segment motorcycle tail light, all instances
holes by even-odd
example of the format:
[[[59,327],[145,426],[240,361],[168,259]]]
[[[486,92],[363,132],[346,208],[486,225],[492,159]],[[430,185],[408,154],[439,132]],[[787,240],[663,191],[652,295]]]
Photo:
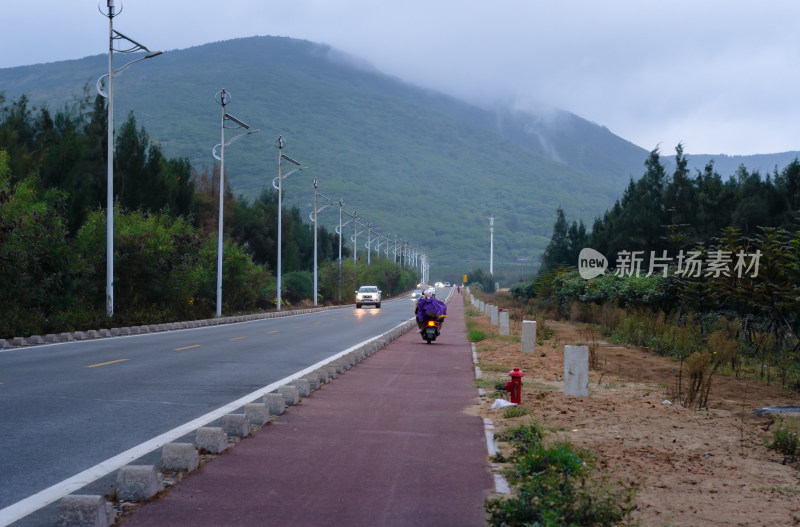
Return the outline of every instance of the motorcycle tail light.
[[[429,320],[427,324],[430,327],[434,327],[435,325],[435,321],[431,320]]]

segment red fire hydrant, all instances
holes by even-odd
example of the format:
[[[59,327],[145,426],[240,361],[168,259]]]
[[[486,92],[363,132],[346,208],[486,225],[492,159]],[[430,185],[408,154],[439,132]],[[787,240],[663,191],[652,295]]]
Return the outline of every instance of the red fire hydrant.
[[[511,377],[511,381],[506,382],[506,389],[510,394],[510,403],[521,404],[521,393],[522,383],[521,378],[524,377],[524,372],[517,368],[515,368],[507,374]]]

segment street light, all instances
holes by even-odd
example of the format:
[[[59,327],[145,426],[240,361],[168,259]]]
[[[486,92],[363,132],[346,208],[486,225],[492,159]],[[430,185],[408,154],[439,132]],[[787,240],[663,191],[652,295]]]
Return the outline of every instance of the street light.
[[[108,116],[107,145],[108,152],[107,159],[107,203],[106,220],[107,256],[106,291],[106,312],[108,317],[113,317],[114,303],[113,277],[114,257],[114,219],[113,196],[113,167],[114,145],[113,110],[113,78],[133,64],[160,55],[161,51],[152,52],[147,47],[120,33],[113,29],[113,20],[116,15],[114,0],[107,0],[108,13],[103,13],[109,20],[109,58],[108,73],[97,79],[96,88],[99,94],[108,100],[107,112]],[[147,55],[131,61],[116,70],[113,69],[114,40],[125,40],[131,47],[115,50],[119,53],[135,53],[141,51],[146,51]]]
[[[368,239],[365,247],[367,250],[367,266],[371,266],[371,245],[372,241],[371,237],[372,229],[372,222],[371,220],[367,222],[367,227]]]
[[[227,113],[225,108],[227,104],[231,99],[230,93],[223,89],[215,95],[215,98],[222,108],[221,127],[221,142],[212,148],[212,153],[213,157],[220,161],[219,196],[218,244],[217,247],[217,285],[216,308],[216,318],[222,317],[222,288],[223,266],[223,217],[224,183],[224,157],[225,147],[242,137],[260,132],[260,130],[249,130],[249,126],[240,120]],[[225,128],[234,129],[239,129],[243,128],[249,131],[240,134],[225,142]],[[220,148],[220,156],[217,155],[217,148]],[[227,127],[226,123],[231,123]]]
[[[493,276],[493,240],[494,222],[495,218],[493,215],[489,218],[490,222],[490,257],[489,274]]]
[[[310,218],[314,226],[314,246],[313,257],[314,261],[313,270],[313,284],[314,306],[317,306],[318,288],[318,259],[317,224],[317,219],[318,213],[333,204],[329,198],[318,192],[318,181],[315,177],[313,182],[314,188],[314,205],[313,216]],[[322,197],[329,202],[322,207],[318,209],[318,197]]]
[[[353,216],[354,220],[354,233],[351,239],[353,243],[353,247],[354,251],[353,256],[353,262],[355,266],[357,263],[357,237],[360,232],[363,232],[363,230],[359,232],[358,229],[358,225],[366,226],[358,221],[358,213],[359,212],[355,211]]]
[[[282,276],[282,180],[307,167],[301,167],[299,162],[281,152],[286,143],[282,136],[279,136],[276,141],[276,145],[279,151],[278,168],[279,173],[277,178],[273,179],[272,185],[278,192],[278,216],[277,227],[278,233],[277,246],[276,295],[277,297],[277,309],[279,312],[281,308]],[[284,175],[282,173],[282,168],[284,160],[299,167],[291,171]],[[275,182],[277,179],[277,186]]]
[[[342,215],[345,214],[351,215],[343,210],[343,198],[340,197],[339,204],[339,226],[335,230],[339,236],[338,255],[339,287],[338,296],[339,301],[342,302],[342,274],[343,270],[342,253],[342,227],[353,220],[348,220],[348,222],[342,223]]]

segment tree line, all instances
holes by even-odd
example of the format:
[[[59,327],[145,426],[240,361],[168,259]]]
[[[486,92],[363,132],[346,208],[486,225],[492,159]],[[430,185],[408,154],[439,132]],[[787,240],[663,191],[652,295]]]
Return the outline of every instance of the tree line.
[[[105,326],[112,322],[105,318],[105,214],[107,170],[107,109],[104,98],[85,96],[53,112],[47,106],[33,107],[25,95],[9,102],[0,92],[0,279],[4,285],[0,290],[0,338]],[[115,219],[115,325],[127,325],[210,317],[216,302],[216,235],[218,222],[219,164],[198,172],[186,159],[168,159],[131,113],[116,132],[114,161]],[[225,177],[224,200],[224,243],[223,310],[227,313],[275,308],[276,297],[274,270],[277,264],[277,192],[270,187],[253,200],[234,196]],[[283,272],[282,299],[291,303],[312,298],[313,226],[303,222],[299,208],[282,210]],[[391,295],[414,286],[414,272],[379,265],[369,270],[359,261],[347,275],[344,300],[365,275]],[[318,252],[321,263],[338,258],[338,235],[321,225],[318,230]],[[324,275],[319,287],[322,301],[338,300],[338,265],[336,276]],[[351,252],[343,246],[343,259]]]
[[[713,161],[692,175],[688,169],[683,147],[680,143],[676,148],[675,171],[669,176],[661,161],[659,148],[652,150],[645,163],[645,171],[640,179],[630,181],[621,198],[603,214],[595,219],[590,232],[582,221],[567,222],[563,210],[559,207],[551,239],[543,254],[541,267],[543,271],[555,269],[560,265],[576,265],[581,248],[590,247],[613,259],[621,251],[641,250],[649,253],[677,255],[679,251],[709,244],[722,235],[723,229],[731,226],[747,238],[756,237],[764,227],[797,230],[800,207],[800,163],[797,159],[782,169],[763,175],[758,171],[749,171],[743,165],[726,180],[714,168]]]
[[[513,286],[512,295],[566,316],[590,319],[606,328],[610,312],[587,308],[602,306],[639,314],[615,315],[611,318],[633,320],[629,334],[638,334],[637,342],[655,348],[663,342],[683,359],[696,352],[711,365],[722,356],[732,357],[729,367],[736,373],[746,359],[758,362],[759,376],[769,378],[769,369],[776,365],[782,372],[800,378],[800,172],[800,162],[796,159],[782,169],[765,175],[741,167],[725,181],[710,163],[692,176],[689,172],[681,144],[676,147],[676,170],[669,176],[661,162],[658,148],[650,153],[641,179],[630,182],[620,199],[595,221],[590,232],[581,221],[569,224],[559,207],[551,239],[543,255],[541,272],[536,279]],[[593,248],[607,259],[608,272],[587,279],[581,272],[579,256],[583,248]],[[717,354],[712,345],[712,335],[718,340],[728,338],[736,345],[727,354]],[[656,319],[670,322],[662,327],[664,335],[656,335],[642,329]],[[696,335],[686,340],[674,337],[675,326]],[[681,348],[676,342],[692,343]],[[800,390],[800,380],[792,386]]]

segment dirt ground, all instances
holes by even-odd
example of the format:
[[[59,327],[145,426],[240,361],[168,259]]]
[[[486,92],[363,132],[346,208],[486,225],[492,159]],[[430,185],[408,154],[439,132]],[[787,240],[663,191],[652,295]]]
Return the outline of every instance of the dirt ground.
[[[492,420],[498,431],[535,419],[556,432],[550,436],[593,450],[614,478],[640,483],[635,516],[646,526],[759,526],[800,525],[800,463],[782,465],[783,456],[765,448],[763,439],[771,439],[777,425],[774,416],[755,417],[752,410],[768,406],[800,406],[800,395],[774,386],[715,375],[710,389],[708,410],[697,411],[685,408],[672,399],[676,390],[679,364],[641,348],[613,345],[598,339],[599,369],[590,371],[589,398],[563,396],[563,345],[589,342],[587,327],[566,322],[545,321],[555,334],[532,354],[520,352],[520,329],[512,324],[511,337],[499,344],[494,339],[476,343],[483,378],[506,382],[511,367],[520,367],[525,373],[521,405],[531,410],[530,416],[503,418],[503,411],[489,409],[497,395],[490,386],[482,397],[477,413]],[[498,333],[487,317],[476,317],[481,331]]]

